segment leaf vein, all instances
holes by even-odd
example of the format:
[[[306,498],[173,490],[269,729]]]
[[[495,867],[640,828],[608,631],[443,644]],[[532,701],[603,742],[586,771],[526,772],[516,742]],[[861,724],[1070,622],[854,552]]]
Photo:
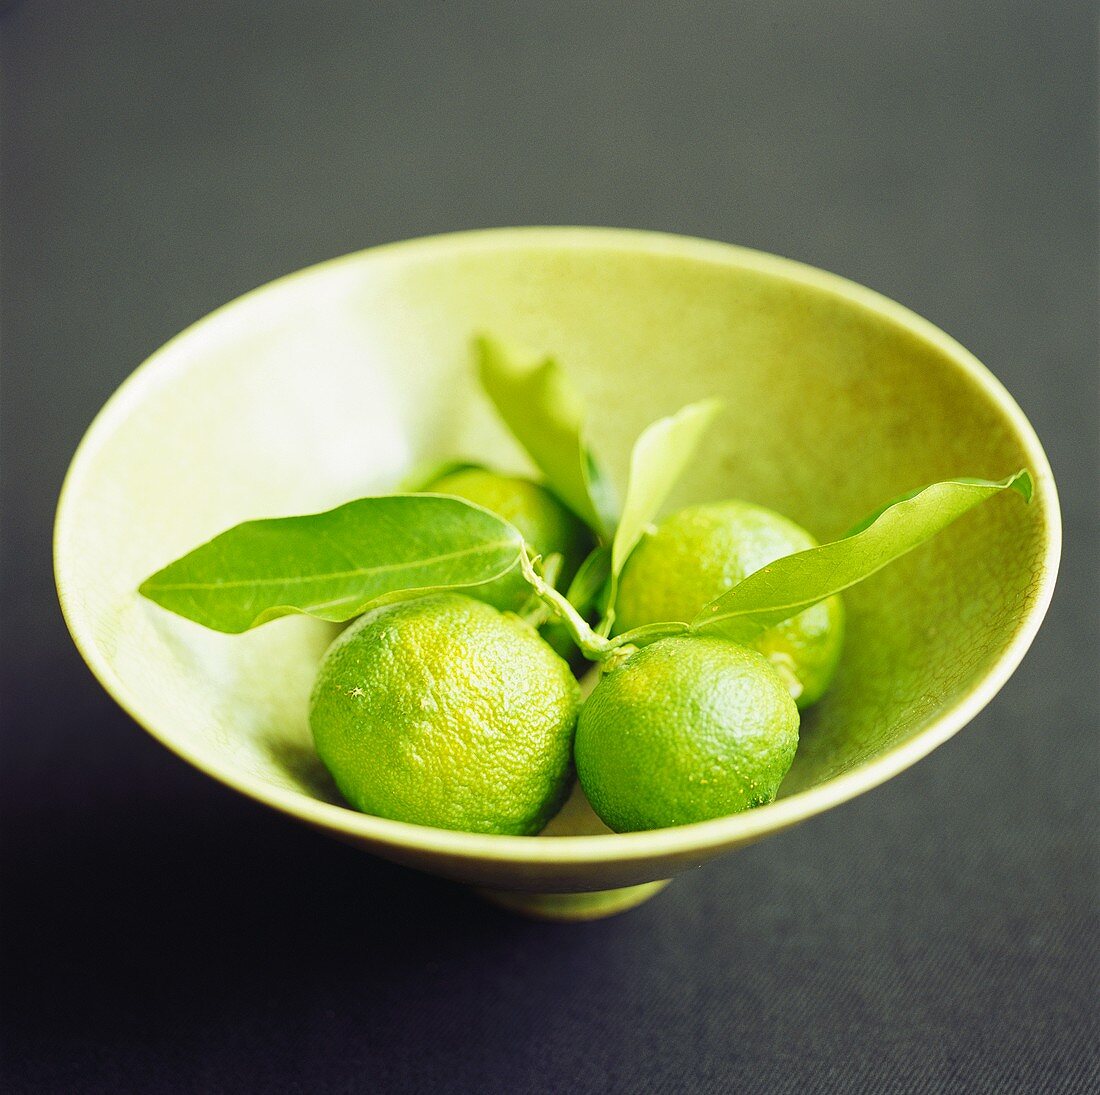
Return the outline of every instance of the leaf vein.
[[[234,579],[211,582],[158,582],[151,580],[144,585],[147,590],[207,590],[244,587],[284,586],[394,572],[417,569],[460,558],[488,554],[507,547],[516,546],[513,538],[490,542],[452,552],[406,562],[361,567],[345,571],[318,572],[314,574],[282,577]]]

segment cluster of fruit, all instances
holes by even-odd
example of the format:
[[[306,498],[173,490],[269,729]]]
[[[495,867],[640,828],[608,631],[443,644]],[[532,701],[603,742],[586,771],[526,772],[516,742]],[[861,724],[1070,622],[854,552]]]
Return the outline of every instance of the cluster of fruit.
[[[638,649],[621,645],[603,662],[600,680],[582,705],[575,676],[561,656],[569,639],[560,621],[542,625],[545,637],[519,615],[504,611],[524,577],[518,571],[462,594],[434,594],[372,610],[339,637],[325,657],[313,692],[311,722],[316,748],[346,798],[364,812],[435,826],[491,833],[538,833],[568,793],[574,763],[589,802],[604,822],[617,831],[664,827],[720,816],[772,801],[792,761],[798,741],[799,709],[820,698],[834,673],[842,645],[843,613],[836,596],[765,632],[749,648],[721,638],[670,636]],[[704,605],[773,559],[815,546],[811,535],[777,513],[743,501],[695,505],[672,515],[643,537],[624,568],[616,599],[613,635],[665,621],[691,621]],[[561,557],[559,584],[569,584],[591,546],[593,535],[544,485],[471,467],[440,477],[425,489],[475,502],[509,520],[542,558]]]
[[[615,832],[705,821],[772,802],[796,754],[801,709],[817,701],[829,686],[841,656],[845,620],[839,594],[935,534],[976,504],[1009,487],[1029,500],[1032,482],[1025,469],[1001,481],[955,478],[907,494],[877,510],[841,539],[820,547],[807,531],[773,510],[737,499],[693,505],[653,523],[720,407],[709,399],[654,422],[637,438],[621,506],[588,444],[583,411],[554,361],[517,367],[494,343],[478,343],[482,385],[545,481],[505,475],[476,464],[449,464],[411,483],[399,494],[359,499],[322,514],[246,522],[218,536],[145,580],[141,594],[203,625],[233,633],[294,612],[350,624],[325,653],[312,694],[309,720],[317,752],[348,802],[364,812],[415,824],[490,834],[535,835],[562,805],[576,774],[594,811]],[[578,678],[587,670],[598,679],[585,699]]]

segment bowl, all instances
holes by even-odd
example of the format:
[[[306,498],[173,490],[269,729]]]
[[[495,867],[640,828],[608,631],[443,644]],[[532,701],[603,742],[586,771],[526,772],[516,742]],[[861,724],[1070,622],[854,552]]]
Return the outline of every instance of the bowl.
[[[927,321],[864,287],[796,262],[726,244],[654,233],[594,228],[524,228],[450,234],[369,249],[297,272],[247,294],[193,325],[145,361],[106,404],[80,444],[62,490],[56,522],[55,561],[60,602],[74,640],[96,677],[133,718],[181,758],[246,795],[376,855],[478,887],[510,908],[540,916],[583,919],[615,912],[642,901],[677,873],[809,818],[889,779],[947,740],[995,696],[1031,644],[1052,595],[1061,544],[1056,488],[1041,444],[1014,400],[970,353]],[[214,534],[244,519],[314,512],[393,487],[411,468],[436,458],[470,454],[512,471],[530,468],[476,387],[470,339],[481,331],[517,349],[554,354],[593,410],[593,441],[621,483],[632,439],[646,423],[690,401],[717,394],[726,402],[695,473],[671,504],[736,496],[774,507],[828,541],[886,499],[920,485],[961,474],[1000,477],[1027,465],[1036,482],[1034,502],[999,495],[846,595],[849,633],[836,682],[824,700],[805,714],[798,754],[775,803],[730,817],[658,831],[614,834],[601,826],[578,795],[539,837],[490,836],[434,829],[361,814],[345,806],[311,748],[306,706],[314,671],[335,628],[303,617],[285,618],[241,636],[220,635],[162,610],[135,593],[140,580]]]

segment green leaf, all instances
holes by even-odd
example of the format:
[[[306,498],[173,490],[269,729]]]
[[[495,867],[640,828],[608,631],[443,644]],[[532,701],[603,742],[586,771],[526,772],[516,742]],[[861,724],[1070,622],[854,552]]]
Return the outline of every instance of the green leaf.
[[[611,562],[611,549],[606,546],[598,546],[585,558],[570,584],[566,595],[567,599],[581,615],[586,615],[597,604],[610,576]]]
[[[1000,482],[971,478],[959,478],[937,483],[903,496],[872,514],[844,538],[776,560],[757,571],[705,607],[691,624],[697,633],[718,634],[739,642],[749,642],[763,631],[852,586],[923,543],[979,503],[1004,489],[1013,489],[1030,502],[1033,488],[1029,472],[1022,470]]]
[[[141,594],[175,613],[222,632],[239,633],[287,614],[300,613],[335,622],[350,620],[380,598],[405,592],[460,588],[491,582],[517,567],[524,547],[520,532],[490,511],[455,498],[425,493],[364,498],[316,515],[249,521],[229,529],[151,576],[138,588]]]
[[[615,526],[616,514],[612,484],[599,466],[584,437],[584,414],[580,400],[553,359],[547,359],[533,368],[518,367],[494,341],[481,336],[475,343],[480,380],[504,421],[547,479],[548,485],[573,512],[597,531],[607,536]]]
[[[621,517],[614,536],[612,554],[612,575],[617,578],[631,553],[692,458],[704,433],[722,406],[721,401],[710,399],[685,406],[674,415],[659,419],[648,426],[636,440],[632,453],[629,479]]]

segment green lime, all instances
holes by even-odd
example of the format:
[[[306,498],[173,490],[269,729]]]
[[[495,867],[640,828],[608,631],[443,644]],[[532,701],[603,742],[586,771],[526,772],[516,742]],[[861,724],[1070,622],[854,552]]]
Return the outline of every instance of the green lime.
[[[816,546],[817,542],[805,529],[772,510],[743,501],[731,500],[690,506],[669,516],[652,532],[643,537],[624,568],[616,605],[616,632],[621,633],[644,624],[666,621],[691,621],[704,605],[775,559]],[[752,645],[766,655],[787,683],[800,709],[818,701],[833,678],[842,648],[844,628],[843,607],[839,597],[833,597],[764,632]]]
[[[422,825],[484,833],[532,835],[541,829],[562,803],[570,783],[572,742],[580,690],[566,663],[524,621],[471,598],[448,592],[380,607],[358,619],[333,642],[323,659],[311,698],[310,724],[318,754],[346,799],[362,812]]]
[[[574,752],[578,777],[593,809],[610,828],[620,832],[676,826],[724,816],[772,801],[793,760],[798,742],[799,712],[785,684],[766,658],[757,652],[722,639],[674,637],[644,647],[602,677],[580,711]]]
[[[545,558],[553,554],[562,555],[562,567],[556,583],[563,589],[568,585],[592,545],[592,536],[586,526],[547,489],[528,479],[500,474],[482,468],[469,468],[445,475],[424,489],[436,493],[450,494],[475,503],[507,520],[519,530],[526,542]],[[514,576],[526,591],[530,589],[518,574],[504,577],[500,583],[508,583]],[[488,599],[483,588],[478,599]]]

